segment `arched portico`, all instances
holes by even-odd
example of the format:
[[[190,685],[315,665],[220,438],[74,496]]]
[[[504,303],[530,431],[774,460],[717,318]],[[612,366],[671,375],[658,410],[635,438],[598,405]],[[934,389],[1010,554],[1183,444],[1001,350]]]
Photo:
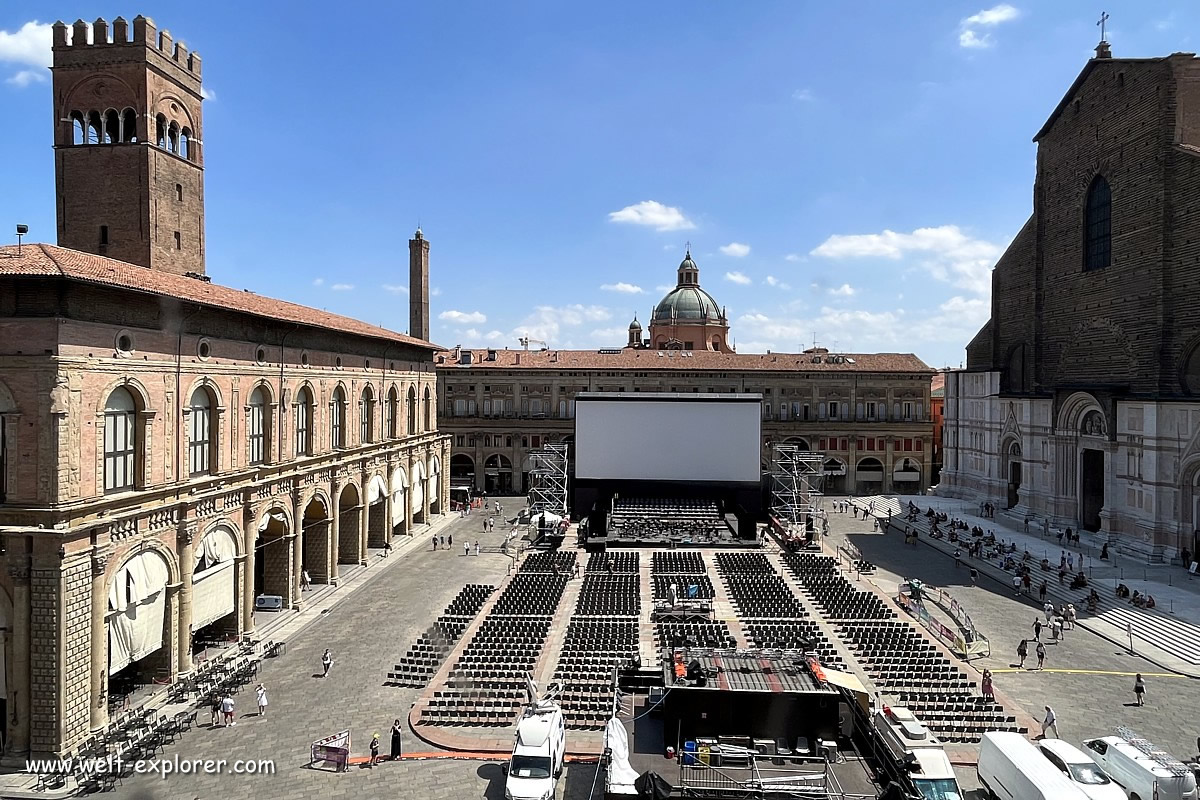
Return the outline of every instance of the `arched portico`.
[[[294,566],[292,549],[295,542],[287,512],[279,507],[272,507],[261,515],[257,523],[253,564],[253,591],[254,609],[258,608],[260,597],[278,597],[282,599],[282,608],[290,607],[292,600],[293,572]],[[267,601],[264,607],[275,608],[274,604]]]
[[[865,457],[858,461],[855,468],[856,488],[856,493],[865,495],[878,494],[883,491],[884,469],[882,462],[876,457]]]
[[[510,459],[503,454],[497,453],[489,456],[485,459],[484,469],[485,475],[485,491],[489,494],[511,494],[513,487],[512,464]]]
[[[168,585],[178,584],[178,567],[173,557],[167,550],[152,546],[132,554],[114,571],[108,583],[107,638],[108,644],[107,679],[101,679],[100,691],[107,694],[125,694],[162,671],[173,674],[174,650],[177,639],[171,626],[173,598],[168,598]]]
[[[361,516],[363,512],[361,497],[357,486],[350,482],[341,491],[338,503],[339,525],[338,523],[337,560],[339,564],[359,564],[361,557]]]
[[[209,641],[226,640],[237,633],[239,606],[236,561],[239,554],[239,535],[228,522],[221,522],[203,534],[192,550],[191,627],[193,652],[203,648]]]
[[[319,495],[313,497],[304,509],[302,519],[303,541],[302,570],[308,573],[310,581],[314,583],[326,584],[330,582],[331,522],[332,518],[327,507],[325,498]]]
[[[1007,503],[1006,508],[1013,508],[1020,503],[1019,491],[1022,485],[1023,474],[1022,450],[1020,441],[1013,437],[1005,440],[1001,446],[1001,457],[1002,475],[1006,478],[1007,488]]]
[[[367,547],[382,548],[390,537],[389,524],[387,517],[387,499],[390,492],[386,481],[383,476],[377,474],[372,476],[368,484],[367,495]]]
[[[397,466],[393,472],[391,482],[391,518],[390,522],[393,535],[404,535],[408,533],[407,516],[406,512],[407,508],[409,483],[407,474],[402,467]]]
[[[435,455],[430,457],[428,483],[426,491],[428,499],[429,509],[430,514],[441,514],[441,482],[442,478],[441,459]]]
[[[822,487],[822,492],[826,494],[845,494],[847,485],[847,464],[839,458],[834,456],[827,456],[822,463],[823,476]]]
[[[1107,416],[1095,397],[1085,392],[1075,392],[1063,402],[1057,418],[1056,431],[1060,444],[1057,456],[1059,467],[1057,493],[1069,502],[1074,499],[1074,507],[1067,510],[1081,529],[1096,532],[1104,528],[1107,479],[1110,473],[1109,456],[1111,451]]]
[[[414,524],[423,524],[427,521],[425,515],[426,470],[423,461],[415,461],[413,465],[413,473],[411,477],[410,492],[411,516]]]

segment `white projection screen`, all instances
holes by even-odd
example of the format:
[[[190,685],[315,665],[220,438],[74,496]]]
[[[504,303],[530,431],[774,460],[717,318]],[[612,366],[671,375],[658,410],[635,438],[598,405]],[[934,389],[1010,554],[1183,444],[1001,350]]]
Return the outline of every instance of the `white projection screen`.
[[[760,482],[760,439],[761,399],[755,395],[581,395],[576,398],[575,475],[579,479],[754,483]]]

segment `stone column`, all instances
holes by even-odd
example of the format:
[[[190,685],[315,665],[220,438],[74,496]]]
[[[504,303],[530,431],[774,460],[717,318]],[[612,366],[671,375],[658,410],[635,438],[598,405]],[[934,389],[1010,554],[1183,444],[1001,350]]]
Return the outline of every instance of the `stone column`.
[[[182,626],[180,608],[183,586],[182,581],[174,584],[168,584],[165,589],[166,593],[166,604],[165,614],[167,629],[178,632]],[[165,637],[164,646],[169,680],[173,682],[178,675],[179,643],[180,638],[178,634],[174,636],[169,635]]]
[[[441,480],[442,482],[440,507],[443,514],[450,513],[450,485],[451,477],[450,470],[451,448],[450,440],[447,437],[442,444],[442,465]]]
[[[107,655],[108,650],[106,616],[108,608],[106,585],[106,571],[111,552],[108,548],[94,547],[92,555],[91,617],[91,692],[90,728],[94,731],[104,728],[108,722],[107,697],[108,690]]]
[[[242,563],[243,588],[243,606],[242,610],[243,634],[253,633],[255,629],[254,614],[255,601],[254,592],[255,551],[257,535],[257,530],[248,530],[245,535],[246,545],[244,559]],[[251,527],[256,528],[258,523],[251,521]]]
[[[361,473],[359,499],[360,505],[359,528],[359,545],[358,550],[359,564],[366,565],[368,558],[369,505],[368,496],[370,476],[364,469]]]
[[[293,517],[295,528],[295,535],[292,545],[293,566],[291,583],[292,591],[292,600],[291,607],[296,610],[301,610],[303,599],[301,585],[301,573],[303,569],[303,557],[306,534],[304,530],[303,511],[301,504],[302,497],[298,489],[293,493]]]
[[[404,495],[404,503],[405,529],[407,535],[412,536],[413,532],[412,494],[414,477],[413,469],[414,461],[412,448],[410,447],[405,454],[407,461],[407,474],[409,485]]]
[[[339,568],[338,561],[340,530],[340,519],[339,486],[336,477],[331,480],[330,535],[327,539],[327,549],[329,553],[329,584],[337,585],[339,578]]]
[[[30,752],[31,681],[30,636],[30,570],[24,555],[17,555],[17,563],[10,562],[8,567],[13,593],[12,650],[13,662],[10,668],[11,682],[8,687],[10,699],[14,706],[10,716],[9,734],[11,743],[10,753],[21,754]],[[12,541],[21,542],[14,537],[8,546],[13,547]]]
[[[195,561],[194,552],[194,542],[197,530],[197,523],[193,520],[184,520],[177,533],[177,547],[181,579],[179,595],[179,620],[177,632],[178,642],[176,657],[178,673],[188,674],[192,669],[191,647],[192,641],[192,598]]]
[[[391,488],[395,467],[395,463],[389,460],[386,464],[386,469],[385,473],[387,486],[384,496],[384,536],[385,542],[390,542],[393,536],[393,525],[392,521],[393,507],[393,502]]]

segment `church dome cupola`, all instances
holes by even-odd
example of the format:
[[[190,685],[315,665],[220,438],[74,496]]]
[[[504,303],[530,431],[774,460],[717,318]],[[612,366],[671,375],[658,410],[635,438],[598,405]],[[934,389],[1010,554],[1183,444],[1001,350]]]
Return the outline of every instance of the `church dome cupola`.
[[[677,287],[692,286],[699,286],[698,272],[699,273],[698,267],[692,259],[689,248],[686,252],[684,260],[680,264],[677,272],[678,276],[677,283]]]
[[[684,322],[705,322],[720,323],[724,322],[724,315],[717,303],[699,284],[699,268],[692,259],[689,248],[677,271],[678,278],[676,288],[668,293],[654,309],[651,322],[668,322],[673,320]]]

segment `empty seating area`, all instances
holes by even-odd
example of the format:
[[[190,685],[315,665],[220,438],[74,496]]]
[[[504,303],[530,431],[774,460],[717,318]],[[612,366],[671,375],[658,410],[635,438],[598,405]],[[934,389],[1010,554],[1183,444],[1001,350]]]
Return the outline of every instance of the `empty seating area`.
[[[659,650],[665,647],[689,647],[696,646],[717,648],[722,647],[736,647],[737,641],[732,635],[727,623],[723,620],[690,620],[688,621],[661,621],[656,624],[656,643]]]
[[[638,654],[638,630],[636,617],[624,619],[575,619],[570,623],[553,679],[564,686],[560,701],[568,729],[602,729],[612,715],[615,692],[613,677],[614,667],[627,663]]]
[[[661,574],[707,574],[706,565],[700,553],[695,551],[657,551],[652,554],[652,573],[656,575]]]
[[[730,598],[740,619],[766,618],[771,619],[794,619],[808,616],[807,612],[786,581],[780,576],[766,556],[760,553],[718,553],[716,559]]]
[[[815,655],[821,664],[837,669],[846,669],[845,663],[835,648],[816,623],[808,620],[751,620],[743,622],[743,629],[751,645],[758,648],[799,649]]]
[[[675,584],[677,600],[712,600],[715,596],[715,590],[710,579],[707,575],[695,575],[691,574],[677,575],[654,574],[652,578],[653,584],[653,599],[658,600],[665,600],[670,598],[670,587]]]
[[[640,576],[636,574],[593,574],[585,574],[575,613],[576,616],[618,617],[623,616],[636,617],[640,612]]]
[[[451,690],[436,690],[416,724],[486,726],[506,726],[511,725],[524,705],[525,689],[505,688],[501,689]]]
[[[799,582],[804,583],[810,576],[831,575],[839,575],[838,562],[834,557],[810,552],[798,552],[796,553],[786,553],[781,556],[787,568]]]
[[[589,555],[585,572],[590,573],[601,573],[608,572],[610,565],[613,572],[618,573],[638,573],[640,568],[639,553],[628,551],[610,551],[604,552],[594,552]]]
[[[947,742],[977,743],[983,732],[994,730],[1028,732],[1017,728],[1015,717],[1005,715],[1002,707],[990,701],[983,702],[978,696],[974,681],[969,680],[945,655],[906,622],[897,620],[882,622],[847,622],[839,625],[839,634],[853,650],[858,661],[868,672],[876,686],[884,693],[893,696],[920,717],[929,728]]]
[[[665,498],[615,498],[608,525],[608,536],[621,539],[669,539],[705,542],[716,541],[721,530],[726,529],[718,505],[712,501]]]
[[[575,551],[563,551],[540,551],[531,553],[519,567],[519,573],[571,574],[575,569],[576,555]]]
[[[829,620],[851,620],[868,619],[887,620],[896,618],[897,614],[873,593],[856,588],[840,574],[831,575],[808,575],[801,580],[804,590],[820,609],[824,617]]]
[[[391,685],[417,687],[425,685],[438,670],[444,660],[494,589],[492,585],[470,584],[463,588],[455,599],[431,627],[424,632],[388,674],[386,684]]]
[[[557,575],[526,572],[522,570],[512,577],[511,581],[494,605],[490,616],[505,615],[551,617],[555,612],[568,579],[566,572]]]
[[[754,573],[777,574],[775,569],[764,553],[732,553],[722,552],[716,554],[716,562],[719,569],[724,575],[735,574],[749,574]]]

